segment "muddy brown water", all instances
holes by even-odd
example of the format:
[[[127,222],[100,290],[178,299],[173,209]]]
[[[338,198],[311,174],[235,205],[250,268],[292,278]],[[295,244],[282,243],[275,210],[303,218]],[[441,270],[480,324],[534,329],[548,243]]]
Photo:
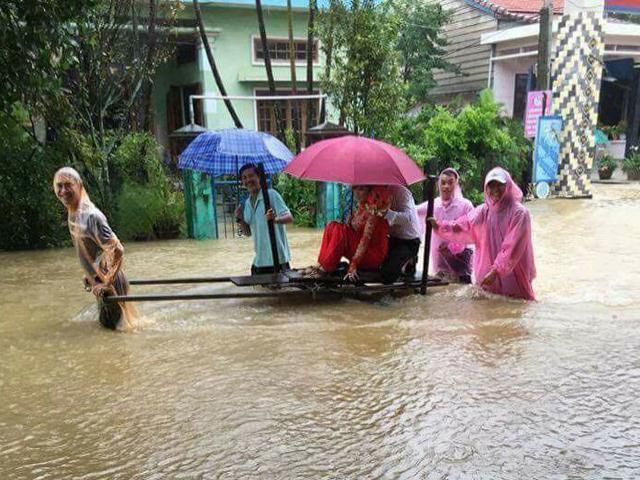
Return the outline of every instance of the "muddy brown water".
[[[539,201],[528,204],[533,216],[538,278],[534,284],[540,302],[528,303],[487,297],[464,285],[434,290],[427,298],[412,295],[388,306],[352,301],[326,302],[260,300],[145,304],[140,308],[146,319],[143,331],[133,334],[116,334],[99,328],[91,298],[82,288],[80,268],[71,249],[0,254],[0,477],[4,479],[307,478],[531,479],[572,478],[640,478],[640,185],[595,185],[595,200]],[[177,241],[126,245],[126,270],[131,278],[240,273],[248,268],[252,246],[246,241]],[[297,266],[313,261],[321,236],[316,230],[293,230],[289,236]],[[179,288],[191,292],[224,291],[224,286]],[[168,291],[168,287],[135,287],[135,292]]]

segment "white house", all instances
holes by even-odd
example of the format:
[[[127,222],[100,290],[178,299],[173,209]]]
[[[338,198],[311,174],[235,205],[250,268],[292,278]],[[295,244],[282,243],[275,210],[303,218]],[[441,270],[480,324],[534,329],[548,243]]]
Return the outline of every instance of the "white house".
[[[442,5],[454,11],[452,21],[446,28],[446,34],[449,41],[447,59],[460,67],[460,74],[444,73],[437,74],[438,87],[432,91],[438,101],[446,102],[456,97],[471,99],[483,88],[491,88],[507,114],[514,118],[522,119],[525,111],[527,88],[537,63],[539,23],[538,14],[543,0],[443,0]],[[601,84],[598,125],[611,127],[620,125],[617,131],[611,128],[613,135],[624,134],[624,127],[631,114],[630,104],[635,104],[634,87],[634,65],[640,58],[640,25],[606,17],[604,26],[605,46],[603,75]],[[554,33],[565,6],[563,0],[554,0]]]

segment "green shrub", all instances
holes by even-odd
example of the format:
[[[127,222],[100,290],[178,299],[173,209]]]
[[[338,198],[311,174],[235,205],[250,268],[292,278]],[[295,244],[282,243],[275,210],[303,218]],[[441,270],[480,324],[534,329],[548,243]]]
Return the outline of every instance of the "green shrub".
[[[632,171],[640,171],[640,153],[632,153],[624,160],[623,165],[623,170],[628,173]]]
[[[2,149],[2,158],[0,165],[0,250],[10,250],[44,248],[64,245],[70,242],[63,208],[53,192],[52,179],[56,169],[62,165],[62,160],[54,148],[41,146],[33,140],[17,125],[1,122],[3,126],[0,132],[0,142]]]
[[[611,178],[617,166],[617,163],[615,159],[609,155],[603,155],[598,161],[598,173],[599,179],[603,180],[607,180]]]
[[[178,237],[184,229],[184,202],[182,193],[174,191],[160,159],[159,147],[155,139],[149,133],[133,133],[126,136],[114,152],[112,162],[113,180],[121,185],[117,198],[116,228],[122,239],[144,240],[174,238]]]
[[[526,167],[526,156],[528,145],[523,133],[522,126],[517,122],[500,116],[500,106],[495,101],[491,92],[486,90],[481,92],[477,101],[458,110],[453,110],[439,106],[423,115],[403,121],[406,126],[396,130],[396,135],[389,140],[401,147],[422,167],[431,157],[436,159],[433,165],[429,165],[430,173],[435,174],[447,167],[457,168],[461,175],[463,188],[467,197],[475,203],[483,202],[483,180],[486,173],[495,166],[501,166],[509,171],[516,182],[520,182],[523,172]],[[411,125],[407,128],[408,121]]]
[[[183,193],[179,191],[169,191],[165,193],[163,200],[163,207],[154,225],[154,231],[157,239],[170,239],[185,235],[186,230],[184,198]]]
[[[123,138],[119,146],[115,149],[111,163],[115,178],[123,182],[134,182],[140,185],[146,184],[156,186],[162,186],[166,181],[166,177],[164,169],[159,156],[159,146],[153,136],[148,133],[131,133]]]
[[[316,182],[300,180],[285,174],[280,174],[275,176],[273,184],[275,188],[282,196],[285,202],[289,208],[294,218],[294,224],[298,226],[307,227],[311,227],[315,226],[316,205]]]
[[[626,121],[622,120],[616,125],[603,125],[599,127],[607,136],[611,140],[619,140],[622,135],[626,134],[627,130],[627,125]]]
[[[623,162],[623,169],[627,176],[629,180],[640,180],[640,153],[634,152],[629,155]]]
[[[90,139],[77,130],[65,127],[55,131],[54,139],[42,146],[28,134],[22,125],[27,125],[25,114],[16,108],[13,114],[16,120],[0,114],[0,143],[3,153],[0,170],[0,249],[46,248],[70,243],[65,214],[52,189],[52,178],[57,168],[68,165],[76,168],[82,176],[86,188],[92,200],[108,217],[117,233],[123,240],[134,239],[176,238],[184,230],[184,204],[182,193],[176,191],[166,173],[159,154],[159,147],[154,137],[147,133],[133,133],[123,137],[115,131],[107,135],[109,145],[104,151],[96,149]]]
[[[291,128],[287,128],[285,131],[285,138],[283,142],[289,149],[290,151],[295,153],[297,152],[296,141],[295,133]]]
[[[436,112],[436,107],[427,105],[415,116],[409,117],[405,117],[396,123],[391,133],[385,137],[386,141],[401,148],[415,161],[423,167],[427,163],[431,154],[426,145],[425,131],[429,122]]]
[[[117,202],[116,230],[118,235],[123,239],[140,240],[149,240],[154,238],[154,226],[158,217],[160,216],[162,208],[162,198],[159,192],[150,189],[145,186],[132,183],[125,183],[118,197]]]

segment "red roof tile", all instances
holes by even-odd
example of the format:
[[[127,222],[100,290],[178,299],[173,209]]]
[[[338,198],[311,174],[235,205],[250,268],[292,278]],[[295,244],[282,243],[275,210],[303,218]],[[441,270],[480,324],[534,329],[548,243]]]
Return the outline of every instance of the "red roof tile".
[[[473,0],[478,6],[490,10],[496,14],[502,16],[514,18],[527,21],[533,21],[538,15],[539,11],[545,0]],[[564,0],[553,0],[554,13],[562,13],[564,5]]]
[[[537,14],[543,5],[544,1],[542,0],[492,0],[492,3],[502,7],[511,12],[518,13],[524,13]],[[553,4],[554,12],[561,13],[564,5],[564,0],[553,0]]]

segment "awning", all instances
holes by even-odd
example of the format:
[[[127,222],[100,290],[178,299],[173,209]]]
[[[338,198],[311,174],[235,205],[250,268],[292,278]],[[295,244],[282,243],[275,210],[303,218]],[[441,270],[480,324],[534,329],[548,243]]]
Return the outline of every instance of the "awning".
[[[481,44],[484,45],[498,44],[517,40],[530,39],[537,39],[539,31],[539,24],[533,24],[515,27],[485,33],[481,35]],[[611,21],[607,20],[605,23],[605,36],[636,37],[640,38],[640,25],[624,23],[617,21]],[[553,31],[557,32],[558,21],[554,21],[553,27]]]

